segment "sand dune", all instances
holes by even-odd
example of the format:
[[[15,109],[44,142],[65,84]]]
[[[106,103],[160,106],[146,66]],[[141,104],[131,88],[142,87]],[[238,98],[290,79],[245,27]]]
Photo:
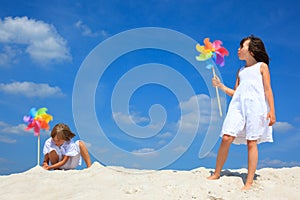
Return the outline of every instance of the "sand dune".
[[[82,170],[56,171],[47,171],[37,166],[23,173],[0,176],[0,199],[44,199],[75,199],[128,200],[134,199],[145,200],[167,200],[220,199],[227,199],[231,200],[240,199],[286,199],[293,200],[300,199],[299,195],[300,189],[300,167],[286,168],[276,169],[268,168],[257,170],[256,175],[256,179],[252,189],[248,191],[241,191],[246,175],[247,169],[229,170],[224,170],[221,179],[214,181],[210,181],[206,179],[212,170],[204,168],[199,168],[189,171],[162,170],[158,171],[126,169],[121,167],[104,167],[96,161],[91,168]]]

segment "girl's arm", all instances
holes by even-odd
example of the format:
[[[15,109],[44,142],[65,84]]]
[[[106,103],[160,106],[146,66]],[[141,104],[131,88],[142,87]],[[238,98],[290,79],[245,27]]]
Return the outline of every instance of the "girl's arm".
[[[232,96],[233,96],[234,93],[239,84],[238,71],[237,74],[236,81],[234,89],[232,89],[226,86],[222,83],[221,83],[219,78],[217,76],[213,78],[212,77],[212,82],[214,87],[217,87],[224,91],[227,95]]]
[[[268,65],[264,63],[261,64],[260,70],[262,74],[264,88],[265,96],[269,106],[270,110],[267,116],[268,119],[270,119],[269,125],[271,126],[272,125],[275,123],[276,119],[275,113],[274,100],[273,94],[271,86],[270,75]]]
[[[44,155],[44,160],[42,166],[42,167],[46,169],[48,167],[49,161],[49,155],[47,154]]]
[[[47,167],[47,170],[56,169],[62,166],[68,161],[69,157],[70,156],[64,156],[62,160],[61,161],[57,163]]]

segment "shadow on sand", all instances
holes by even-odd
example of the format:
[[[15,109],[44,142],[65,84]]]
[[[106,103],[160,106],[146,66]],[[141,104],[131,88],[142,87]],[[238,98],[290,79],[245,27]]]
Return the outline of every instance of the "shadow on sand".
[[[240,177],[245,185],[246,182],[247,176],[247,173],[233,172],[229,170],[224,170],[222,171],[221,172],[221,178],[222,176],[226,176],[231,177],[229,176]],[[261,176],[257,174],[254,175],[254,180],[257,180],[257,177]],[[215,173],[212,171],[210,171],[210,174],[212,175]]]

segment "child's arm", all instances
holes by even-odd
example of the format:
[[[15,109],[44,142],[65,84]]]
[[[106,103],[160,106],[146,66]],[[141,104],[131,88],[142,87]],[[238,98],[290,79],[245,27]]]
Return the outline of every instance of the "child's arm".
[[[276,120],[275,111],[274,103],[274,99],[270,81],[270,75],[268,67],[268,65],[264,63],[262,63],[260,70],[261,70],[263,81],[265,96],[269,106],[270,110],[267,116],[268,120],[269,118],[270,120],[269,124],[270,126],[274,124]]]
[[[62,160],[59,162],[50,166],[47,166],[46,168],[47,170],[56,169],[62,166],[68,161],[69,157],[70,156],[64,156]]]
[[[42,167],[46,169],[48,167],[49,161],[49,155],[47,154],[44,155],[44,160],[42,166]]]
[[[233,96],[234,93],[239,84],[238,72],[237,75],[235,86],[234,89],[232,89],[226,86],[222,83],[221,83],[219,78],[216,75],[213,79],[212,77],[213,86],[215,87],[218,87],[226,93],[227,95],[232,96]]]

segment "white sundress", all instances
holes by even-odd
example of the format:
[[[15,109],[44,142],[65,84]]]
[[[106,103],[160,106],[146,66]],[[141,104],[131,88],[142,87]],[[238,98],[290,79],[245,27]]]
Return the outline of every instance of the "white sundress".
[[[268,142],[273,142],[272,133],[272,126],[269,126],[269,121],[267,118],[269,107],[266,101],[263,84],[262,75],[260,71],[261,61],[251,66],[241,68],[238,75],[239,77],[239,85],[236,90],[229,105],[228,111],[222,127],[221,137],[225,134],[230,135],[235,137],[233,143],[238,144],[247,144],[247,140],[257,140],[257,143]]]

